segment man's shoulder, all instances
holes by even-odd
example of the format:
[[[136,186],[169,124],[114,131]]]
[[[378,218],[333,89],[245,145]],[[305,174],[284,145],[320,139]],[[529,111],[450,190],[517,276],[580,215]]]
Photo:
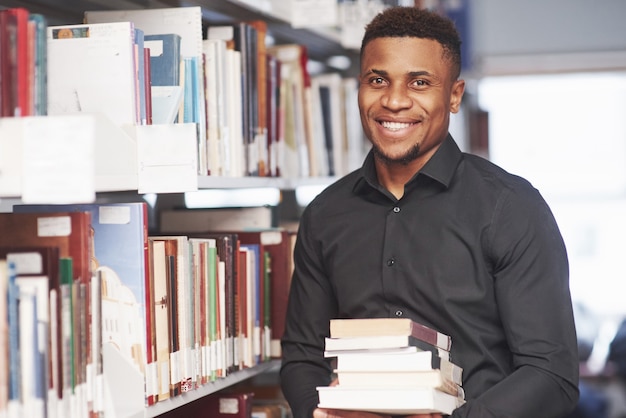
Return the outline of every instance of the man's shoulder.
[[[490,183],[497,187],[516,189],[535,189],[528,180],[521,176],[508,171],[504,168],[485,158],[474,154],[464,153],[463,158],[464,171],[463,176],[474,175],[486,182]]]

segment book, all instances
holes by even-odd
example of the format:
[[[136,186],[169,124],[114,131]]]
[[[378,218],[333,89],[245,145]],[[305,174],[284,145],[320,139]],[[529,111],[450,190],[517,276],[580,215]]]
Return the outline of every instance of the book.
[[[459,385],[462,385],[462,368],[451,361],[434,354],[430,351],[420,351],[415,347],[407,347],[402,349],[380,350],[372,350],[360,352],[341,352],[336,355],[336,370],[344,372],[417,372],[439,370],[449,380]]]
[[[154,360],[156,363],[156,376],[155,389],[157,401],[162,401],[170,397],[170,333],[169,331],[170,313],[171,308],[168,297],[167,258],[164,241],[156,240],[149,237],[149,245],[151,260],[150,275],[152,295],[152,299],[150,309],[153,322],[151,326],[153,330],[154,348]]]
[[[255,29],[255,36],[252,38],[257,42],[252,51],[257,55],[254,58],[256,69],[255,73],[256,98],[257,102],[255,111],[256,115],[254,119],[255,123],[255,133],[257,168],[258,176],[267,176],[269,173],[267,125],[268,125],[267,103],[267,58],[266,41],[268,28],[267,23],[263,20],[253,20],[246,23]]]
[[[49,103],[48,110],[50,115],[86,113],[102,113],[117,127],[124,129],[139,123],[138,111],[137,80],[135,69],[135,32],[132,22],[114,22],[93,24],[53,26],[48,27],[48,90]]]
[[[161,34],[148,34],[144,35],[144,46],[150,50],[150,73],[152,86],[179,86],[181,81],[180,77],[181,59],[181,36],[175,33],[163,33]]]
[[[49,246],[58,247],[60,257],[71,257],[73,261],[73,279],[87,283],[92,276],[91,259],[92,254],[91,235],[91,214],[87,212],[57,212],[55,213],[0,213],[0,246]]]
[[[317,388],[319,399],[318,407],[323,408],[373,412],[381,414],[405,415],[439,413],[449,415],[457,408],[463,404],[464,400],[458,397],[430,387],[393,388],[373,387],[346,387],[339,385],[337,386],[325,386]]]
[[[228,109],[226,105],[228,84],[227,80],[226,55],[227,48],[226,41],[222,39],[208,39],[203,41],[205,58],[204,72],[206,80],[205,87],[205,92],[207,115],[207,147],[209,158],[209,174],[217,176],[231,175],[230,154],[232,150],[230,144],[229,131],[227,123]]]
[[[32,115],[32,91],[33,85],[29,81],[34,69],[34,63],[29,58],[29,33],[28,29],[29,11],[25,8],[21,7],[7,8],[7,12],[11,17],[15,23],[15,35],[13,48],[15,48],[14,63],[15,67],[14,80],[17,86],[17,95],[15,96],[13,116],[28,116]]]
[[[330,176],[342,176],[349,172],[347,168],[348,148],[346,132],[346,99],[344,96],[342,77],[336,73],[330,73],[326,74],[319,74],[312,78],[318,88],[322,106],[324,133]]]
[[[450,359],[450,352],[441,348],[414,337],[406,335],[377,335],[373,336],[350,337],[342,338],[333,338],[329,337],[325,338],[325,357],[333,357],[342,352],[349,351],[355,351],[366,352],[367,350],[382,349],[404,348],[413,346],[422,351],[429,351],[436,355],[445,359]]]
[[[257,132],[258,124],[258,102],[257,51],[258,43],[257,39],[258,33],[257,29],[253,26],[245,22],[239,22],[234,25],[234,48],[241,53],[242,67],[242,89],[244,156],[244,173],[248,176],[258,176],[258,154]]]
[[[396,335],[403,336],[412,336],[445,350],[450,350],[452,342],[450,336],[408,318],[361,318],[357,319],[330,319],[330,338],[336,338],[378,336],[386,336]]]
[[[7,304],[8,300],[9,268],[7,260],[0,256],[0,310],[3,314],[0,317],[0,413],[6,413],[8,405],[9,383],[9,335],[8,308]]]
[[[369,371],[365,370],[361,371],[349,371],[335,370],[336,375],[340,386],[345,387],[373,387],[396,388],[424,387],[433,388],[458,397],[464,398],[464,392],[460,383],[454,382],[450,379],[440,370],[412,371]]]
[[[135,62],[136,84],[136,89],[137,101],[136,99],[138,118],[139,124],[146,125],[148,121],[146,98],[147,98],[146,91],[146,71],[144,67],[145,65],[145,59],[144,55],[145,51],[144,34],[142,30],[135,28],[134,31],[134,54]]]
[[[15,43],[17,34],[17,23],[12,15],[6,10],[0,10],[0,117],[10,117],[14,116],[15,108],[15,98],[17,95],[17,86],[15,73],[16,69],[17,60],[16,56],[17,52],[17,47]]]
[[[32,100],[31,111],[33,115],[42,116],[47,115],[47,109],[48,105],[47,92],[48,88],[47,81],[47,18],[41,14],[35,13],[30,13],[28,22],[29,32],[29,44],[32,49],[32,75],[31,79],[32,87]]]

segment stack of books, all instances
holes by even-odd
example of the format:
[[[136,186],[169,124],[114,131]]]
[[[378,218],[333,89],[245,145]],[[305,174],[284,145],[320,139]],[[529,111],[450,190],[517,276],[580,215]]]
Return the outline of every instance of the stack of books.
[[[319,407],[324,408],[365,411],[396,415],[431,413],[450,414],[466,401],[462,385],[462,368],[451,360],[450,351],[452,342],[449,336],[407,318],[369,318],[365,319],[333,319],[330,323],[330,337],[325,339],[325,357],[334,358],[338,385],[318,387]]]

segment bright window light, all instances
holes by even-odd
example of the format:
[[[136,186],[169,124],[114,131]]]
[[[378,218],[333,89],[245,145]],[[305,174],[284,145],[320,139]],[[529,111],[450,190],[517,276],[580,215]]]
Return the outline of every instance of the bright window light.
[[[622,252],[626,245],[626,113],[626,73],[618,72],[488,78],[480,82],[478,93],[480,105],[489,112],[490,159],[508,171],[525,177],[543,194],[553,210],[567,246],[570,264],[570,286],[573,300],[598,315],[608,319],[626,317],[624,298],[626,287],[626,263]]]
[[[184,196],[186,208],[209,208],[232,207],[247,207],[270,206],[276,206],[280,201],[280,190],[276,188],[253,188],[249,189],[246,188],[242,189],[228,189],[224,190],[220,189],[203,190],[194,192],[186,192]]]

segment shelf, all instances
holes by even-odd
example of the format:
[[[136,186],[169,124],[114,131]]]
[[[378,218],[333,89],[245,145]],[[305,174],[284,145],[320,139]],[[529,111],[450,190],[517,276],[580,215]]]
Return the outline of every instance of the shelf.
[[[198,176],[198,189],[231,189],[254,188],[277,188],[283,190],[294,190],[300,186],[327,186],[337,179],[333,177],[290,178],[262,177],[236,177]]]
[[[294,28],[287,20],[268,11],[253,5],[253,2],[238,0],[190,0],[181,2],[180,0],[110,0],[106,1],[92,0],[78,0],[63,2],[56,0],[5,0],[1,7],[26,7],[30,12],[43,14],[48,20],[48,25],[77,24],[82,23],[84,12],[88,10],[112,10],[162,8],[188,6],[198,6],[202,8],[203,22],[208,25],[248,20],[262,19],[268,23],[268,30],[277,43],[297,43],[306,45],[309,56],[313,59],[324,60],[333,55],[350,55],[353,59],[358,60],[358,51],[348,50],[342,47],[339,34],[336,28],[325,27],[313,28]],[[269,3],[265,1],[255,3]]]
[[[147,408],[145,417],[155,417],[199,399],[203,397],[219,391],[260,374],[273,370],[278,370],[280,366],[280,360],[277,359],[254,366],[254,367],[237,371],[223,378],[204,385],[192,391],[184,393],[178,396],[158,403]]]

